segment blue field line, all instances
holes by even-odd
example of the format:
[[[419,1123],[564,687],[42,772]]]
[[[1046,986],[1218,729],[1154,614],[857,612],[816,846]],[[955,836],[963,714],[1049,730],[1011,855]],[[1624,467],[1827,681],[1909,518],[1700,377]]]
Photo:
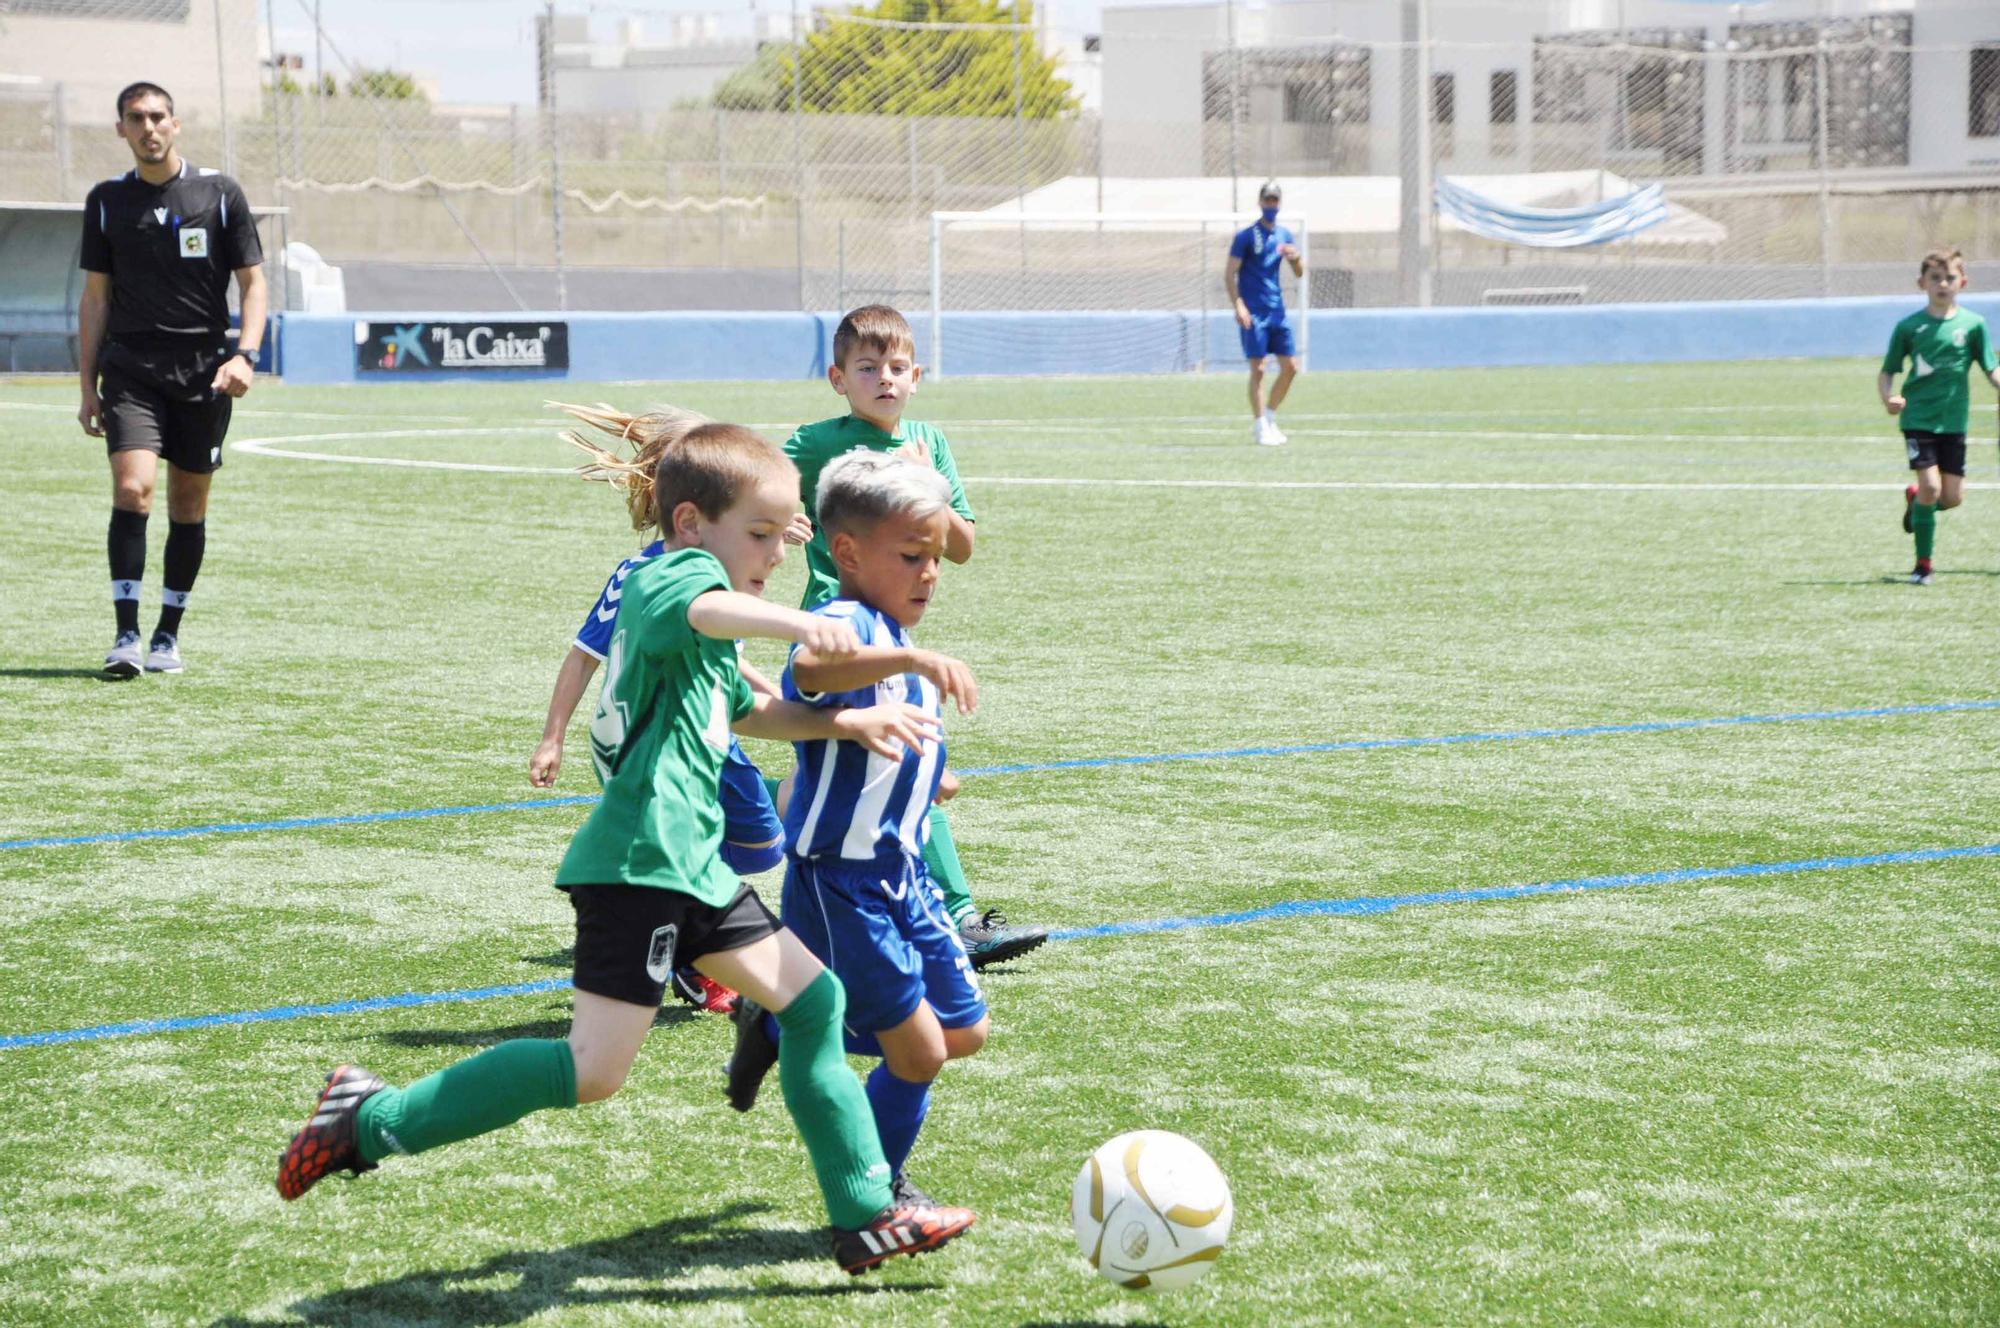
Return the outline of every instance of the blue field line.
[[[413,993],[311,1005],[296,1005],[195,1017],[137,1020],[62,1031],[0,1036],[0,1050],[186,1031],[197,1029],[350,1014],[552,992],[569,988],[570,980],[565,978],[447,992]]]
[[[1123,767],[1171,763],[1619,735],[1990,710],[2000,709],[2000,698],[1840,710],[1811,711],[1392,738],[1348,740],[1307,744],[1206,750],[990,766],[955,771],[961,778]],[[17,839],[0,841],[0,851],[295,830],[596,804],[598,795],[573,796],[408,810]]]
[[[1688,868],[1594,876],[1523,885],[1354,898],[1293,901],[1240,912],[1147,920],[1050,931],[1051,941],[1098,939],[1306,917],[1382,914],[1400,908],[1507,900],[1543,895],[1731,878],[1755,877],[2000,856],[2000,843],[1978,846],[1914,850],[1706,868]],[[413,993],[312,1005],[297,1005],[185,1018],[138,1020],[51,1032],[0,1035],[0,1051],[322,1016],[332,1016],[552,992],[569,988],[569,979],[547,979],[534,982],[437,993]]]

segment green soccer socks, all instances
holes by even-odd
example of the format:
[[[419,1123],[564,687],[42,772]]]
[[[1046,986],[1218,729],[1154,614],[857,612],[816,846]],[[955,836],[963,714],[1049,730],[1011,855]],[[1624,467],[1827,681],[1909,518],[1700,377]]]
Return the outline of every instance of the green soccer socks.
[[[892,1202],[892,1177],[882,1149],[871,1108],[859,1080],[847,1063],[842,1035],[845,992],[831,971],[824,971],[775,1017],[783,1032],[779,1044],[779,1078],[786,1106],[808,1151],[833,1226],[856,1230],[869,1224]]]
[[[931,877],[942,892],[948,918],[954,926],[974,911],[974,905],[948,822],[941,807],[933,803],[928,812],[928,838],[922,856]]]
[[[505,1042],[399,1089],[391,1087],[369,1096],[359,1107],[356,1123],[357,1146],[363,1161],[373,1163],[392,1153],[414,1154],[497,1130],[537,1110],[577,1106],[574,1061],[567,1040],[518,1039]]]
[[[1912,505],[1912,523],[1917,558],[1921,561],[1928,560],[1932,557],[1935,535],[1937,508],[1933,505],[1917,502]]]

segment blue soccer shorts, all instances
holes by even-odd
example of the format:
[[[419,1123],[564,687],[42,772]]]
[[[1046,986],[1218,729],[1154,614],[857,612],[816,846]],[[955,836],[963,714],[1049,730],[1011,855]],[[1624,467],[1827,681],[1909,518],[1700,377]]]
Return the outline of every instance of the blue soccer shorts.
[[[1293,356],[1297,353],[1293,328],[1287,313],[1281,312],[1268,316],[1253,316],[1250,328],[1238,328],[1245,359],[1259,362],[1268,355]]]
[[[789,860],[784,883],[780,914],[782,921],[841,981],[846,991],[847,1048],[852,1054],[881,1055],[874,1034],[900,1025],[926,1000],[944,1028],[968,1028],[985,1016],[987,1008],[960,937],[945,916],[941,895],[918,859],[904,857],[892,866],[839,859]]]
[[[770,870],[783,860],[785,845],[783,825],[761,773],[732,737],[718,780],[718,798],[725,822],[720,857],[737,875],[751,875]],[[763,848],[747,847],[762,844]]]

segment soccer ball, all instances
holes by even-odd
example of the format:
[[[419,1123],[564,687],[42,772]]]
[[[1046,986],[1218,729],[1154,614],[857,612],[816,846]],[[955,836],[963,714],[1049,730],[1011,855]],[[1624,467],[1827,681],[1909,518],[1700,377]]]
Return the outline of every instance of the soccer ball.
[[[1233,1207],[1227,1180],[1207,1153],[1185,1137],[1166,1131],[1144,1130],[1120,1134],[1099,1147],[1084,1164],[1072,1188],[1071,1219],[1079,1250],[1103,1278],[1127,1289],[1173,1289],[1190,1285],[1204,1276],[1220,1254],[1232,1227]]]

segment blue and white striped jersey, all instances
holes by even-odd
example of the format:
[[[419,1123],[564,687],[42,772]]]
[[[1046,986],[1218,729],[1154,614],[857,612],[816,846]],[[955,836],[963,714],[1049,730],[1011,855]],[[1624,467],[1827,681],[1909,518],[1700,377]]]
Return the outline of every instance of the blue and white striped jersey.
[[[588,616],[574,638],[574,645],[602,663],[609,648],[622,595],[623,582],[635,568],[665,552],[663,541],[655,540],[640,551],[622,561],[611,575]]]
[[[784,824],[793,857],[886,861],[920,854],[928,836],[928,813],[945,765],[945,744],[941,739],[906,748],[899,760],[879,756],[857,742],[820,740],[797,743],[798,775]],[[934,682],[913,673],[900,674],[868,686],[841,693],[811,694],[800,691],[789,660],[780,685],[783,697],[812,705],[865,707],[894,701],[916,705],[934,719],[941,719],[940,695]],[[815,615],[848,620],[863,644],[908,647],[911,639],[895,619],[853,599],[835,599],[813,610]]]

